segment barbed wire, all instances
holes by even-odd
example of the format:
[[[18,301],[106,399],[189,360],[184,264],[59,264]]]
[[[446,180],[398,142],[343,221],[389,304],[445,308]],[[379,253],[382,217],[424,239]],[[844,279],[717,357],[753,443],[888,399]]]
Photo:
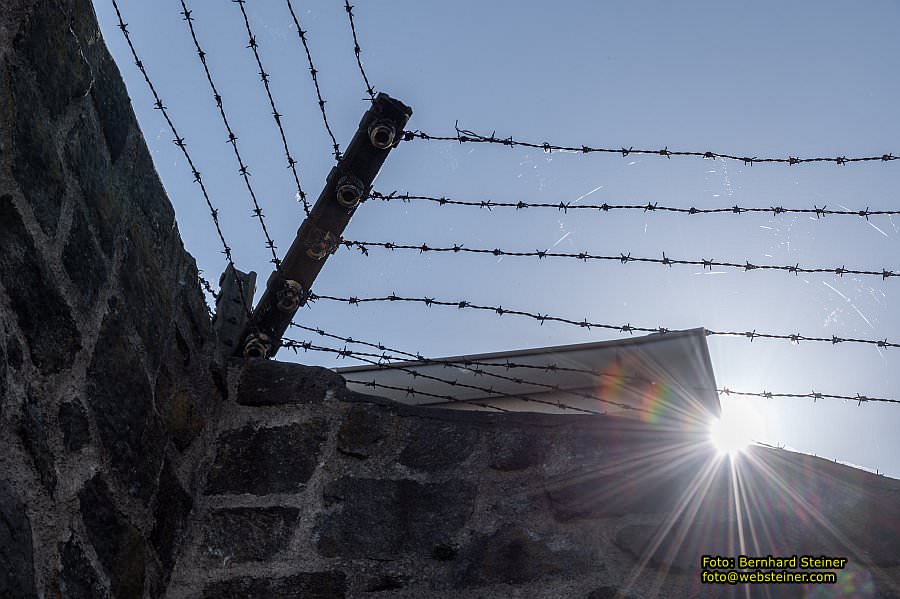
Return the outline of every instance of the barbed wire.
[[[629,411],[646,411],[629,404],[601,398],[596,395],[575,390],[563,388],[559,385],[530,380],[504,375],[486,370],[482,367],[499,367],[507,370],[521,366],[513,362],[499,363],[492,363],[483,361],[435,359],[427,358],[421,355],[385,347],[381,344],[374,344],[332,334],[320,329],[292,323],[292,326],[347,343],[364,345],[415,359],[423,364],[458,368],[480,376],[485,376],[522,385],[531,385],[547,391],[566,394],[581,399],[595,401]],[[656,385],[655,381],[640,377],[633,377],[628,380],[637,381],[650,385]],[[530,398],[527,400],[557,407],[562,407],[559,403]],[[537,367],[546,372],[562,370],[556,366]],[[381,358],[387,360],[393,360],[404,359],[382,353]],[[604,373],[600,376],[610,377],[616,375],[609,373]],[[378,355],[358,352],[361,355]],[[401,370],[407,371],[402,368],[396,367]]]
[[[361,58],[361,49],[358,41],[353,12],[353,6],[349,4],[349,0],[345,0],[345,10],[348,16],[354,44],[354,51],[359,70],[364,81],[370,100],[374,102],[375,96],[374,90],[370,83],[363,66]]]
[[[781,398],[805,398],[812,399],[814,402],[820,399],[835,399],[847,401],[856,401],[860,405],[865,402],[876,402],[896,404],[900,404],[900,400],[862,395],[858,394],[853,396],[824,393],[813,391],[809,393],[775,393],[766,391],[756,392],[740,391],[725,387],[718,389],[718,392],[728,396],[732,395],[764,398],[768,399]]]
[[[219,299],[219,295],[214,289],[209,281],[202,276],[202,271],[198,271],[198,279],[201,286],[213,299],[217,301]]]
[[[472,389],[486,394],[488,400],[507,399],[513,399],[550,406],[559,409],[598,415],[604,415],[606,412],[568,405],[561,402],[553,402],[519,394],[498,392],[491,387],[485,387],[470,384],[426,374],[416,370],[393,364],[386,364],[382,360],[390,358],[382,355],[353,351],[346,348],[340,349],[326,347],[315,345],[310,342],[284,339],[282,344],[288,348],[328,352],[344,357],[349,357],[386,370],[398,370],[411,375],[414,379],[420,378],[437,382],[457,388]],[[450,397],[455,402],[475,403],[482,400],[469,400]],[[631,410],[642,411],[646,410],[625,404],[615,404]],[[603,400],[595,396],[587,396],[592,400],[608,403],[615,403]],[[379,359],[372,361],[371,356]]]
[[[889,153],[878,156],[846,157],[848,156],[803,158],[790,155],[786,158],[749,156],[709,151],[679,150],[669,150],[667,146],[657,150],[624,147],[614,148],[610,147],[574,146],[559,145],[548,142],[532,142],[515,140],[511,137],[497,137],[495,132],[485,135],[461,128],[456,123],[456,136],[441,136],[433,135],[417,130],[404,132],[403,137],[404,141],[420,140],[439,141],[452,141],[460,143],[477,143],[496,144],[511,147],[523,147],[541,150],[546,153],[559,152],[588,154],[594,153],[621,154],[623,158],[632,155],[652,155],[670,158],[674,156],[698,157],[706,159],[726,159],[738,161],[751,166],[757,163],[782,163],[790,165],[827,162],[843,165],[851,163],[880,161],[885,162],[898,160],[900,157]]]
[[[250,176],[249,170],[240,153],[237,142],[237,138],[231,126],[224,108],[223,99],[214,83],[206,58],[207,55],[200,46],[193,23],[194,19],[184,0],[179,0],[183,9],[181,13],[189,28],[191,37],[202,65],[216,105],[228,135],[226,142],[231,146],[239,166],[239,172],[250,195],[254,208],[251,214],[256,217],[265,236],[266,244],[272,255],[272,262],[275,266],[280,272],[281,263],[276,254],[276,247],[269,233],[262,210],[259,204],[249,178]]]
[[[179,148],[187,163],[193,176],[193,180],[198,186],[207,206],[218,237],[223,248],[222,252],[228,264],[234,270],[233,252],[226,240],[219,221],[219,210],[215,208],[204,183],[200,172],[187,148],[187,144],[184,137],[179,134],[169,113],[149,75],[143,62],[139,57],[129,31],[116,0],[111,1],[118,21],[117,25],[126,41],[135,64],[148,87],[154,99],[153,107],[161,113],[174,138],[173,143]],[[247,314],[251,314],[251,309],[244,295],[242,286],[235,272],[235,278],[243,307]],[[201,282],[205,282],[208,291],[215,297],[208,282],[201,278]]]
[[[259,51],[259,44],[251,28],[250,22],[244,5],[247,0],[231,0],[240,7],[248,38],[248,48],[252,50],[254,56],[259,69],[259,75],[264,87],[272,111],[272,115],[282,142],[288,167],[291,171],[296,185],[298,198],[302,203],[306,216],[310,214],[310,206],[305,193],[302,188],[299,175],[296,168],[297,162],[293,157],[289,148],[282,122],[283,115],[277,109],[269,84],[269,74],[264,70]]]
[[[500,367],[506,370],[525,369],[541,371],[545,373],[565,372],[582,374],[600,378],[610,378],[629,381],[647,385],[658,385],[659,382],[639,375],[617,374],[588,368],[566,367],[551,363],[545,365],[516,362],[506,359],[501,362],[491,362],[482,360],[441,358],[437,359],[426,358],[418,353],[412,353],[385,346],[381,343],[374,343],[330,333],[320,328],[291,323],[297,328],[346,343],[362,345],[416,360],[425,364],[462,368],[477,374],[492,374],[475,367]],[[814,403],[820,399],[834,399],[846,401],[856,401],[858,405],[868,402],[900,404],[900,400],[857,394],[851,396],[813,391],[809,393],[791,393],[762,391],[756,392],[735,390],[725,386],[714,389],[716,392],[728,396],[732,395],[770,399],[781,398],[812,399]],[[517,378],[507,380],[546,387],[556,391],[566,391],[554,385],[523,380]],[[388,360],[399,360],[404,358],[382,354],[380,358]],[[614,404],[629,410],[635,407],[623,404]],[[600,399],[591,394],[588,399]],[[691,390],[709,390],[700,388],[691,388]]]
[[[310,73],[314,86],[318,100],[318,106],[327,132],[332,142],[335,160],[339,162],[341,159],[341,153],[339,145],[329,123],[325,109],[326,102],[322,96],[318,80],[318,70],[315,68],[306,36],[307,32],[303,30],[293,8],[291,0],[286,0],[287,6],[306,55]]]
[[[716,261],[711,259],[683,259],[669,258],[664,251],[661,258],[637,257],[623,253],[617,255],[601,255],[584,252],[575,253],[563,252],[554,252],[549,250],[519,251],[498,249],[469,248],[461,244],[455,244],[451,247],[432,247],[424,243],[420,245],[400,244],[389,242],[342,240],[341,244],[349,249],[358,248],[362,254],[368,256],[369,247],[377,247],[393,251],[398,250],[410,250],[419,252],[450,253],[488,254],[497,257],[532,257],[540,259],[551,258],[577,259],[583,261],[612,261],[624,264],[633,263],[654,263],[670,267],[676,265],[700,266],[705,269],[719,267],[737,269],[745,272],[756,270],[783,271],[797,275],[801,273],[827,273],[842,276],[846,274],[865,276],[880,276],[883,280],[893,277],[900,277],[900,273],[884,269],[879,271],[871,270],[849,269],[844,267],[812,268],[801,267],[798,263],[794,265],[753,264],[748,261],[742,263]]]
[[[475,304],[467,300],[457,300],[451,301],[425,297],[404,297],[394,294],[377,297],[359,297],[355,296],[341,297],[310,292],[309,301],[323,300],[356,305],[367,303],[399,302],[404,303],[419,303],[428,307],[437,306],[493,312],[499,316],[511,315],[529,318],[542,324],[546,322],[556,322],[588,329],[594,328],[631,334],[635,333],[664,334],[678,330],[664,327],[650,327],[636,326],[629,324],[621,325],[593,322],[584,319],[580,321],[564,317],[496,306]],[[756,329],[748,331],[721,331],[704,329],[706,336],[741,337],[753,341],[757,339],[782,340],[797,344],[801,342],[811,342],[828,343],[832,345],[843,343],[872,345],[881,348],[900,348],[900,343],[889,342],[886,338],[881,340],[845,337],[817,337],[798,334],[759,333]]]
[[[828,209],[826,204],[821,207],[815,205],[811,208],[786,208],[782,206],[758,207],[749,207],[736,205],[712,208],[680,207],[661,205],[656,202],[641,204],[578,204],[573,202],[545,203],[538,202],[485,200],[475,201],[457,200],[441,196],[431,196],[392,192],[387,194],[373,190],[367,198],[386,202],[397,201],[403,202],[420,201],[445,205],[473,207],[490,211],[494,208],[513,208],[518,211],[529,208],[550,209],[565,213],[571,210],[587,210],[605,212],[620,210],[635,210],[645,212],[667,212],[693,215],[700,214],[725,214],[761,213],[776,216],[783,214],[812,214],[818,219],[832,215],[853,216],[867,219],[871,216],[891,215],[900,215],[900,210],[871,210],[868,206],[863,210],[839,209]]]

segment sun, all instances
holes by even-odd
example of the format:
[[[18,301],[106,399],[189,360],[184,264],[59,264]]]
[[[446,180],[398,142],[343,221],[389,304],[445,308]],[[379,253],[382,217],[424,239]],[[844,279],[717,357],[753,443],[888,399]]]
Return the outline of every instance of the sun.
[[[726,455],[734,457],[744,452],[749,445],[763,436],[764,428],[763,418],[745,402],[730,402],[722,404],[722,414],[720,418],[712,422],[710,426],[710,440],[720,455]]]

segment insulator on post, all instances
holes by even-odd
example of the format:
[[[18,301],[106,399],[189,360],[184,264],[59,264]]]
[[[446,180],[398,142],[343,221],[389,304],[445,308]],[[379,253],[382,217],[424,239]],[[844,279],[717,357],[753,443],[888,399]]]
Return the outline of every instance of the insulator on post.
[[[263,333],[250,333],[245,340],[243,354],[245,358],[266,358],[269,354],[271,350],[271,340],[269,336]]]
[[[375,148],[382,149],[389,149],[394,145],[396,138],[396,129],[395,125],[392,121],[385,119],[380,119],[375,121],[369,126],[368,131],[370,141]]]
[[[286,280],[283,287],[276,295],[278,309],[283,312],[288,313],[292,313],[296,311],[305,297],[305,292],[302,286],[299,282],[292,280]]]
[[[360,179],[351,175],[345,175],[339,179],[336,189],[336,198],[339,204],[349,209],[355,208],[362,200],[365,194],[365,187]]]

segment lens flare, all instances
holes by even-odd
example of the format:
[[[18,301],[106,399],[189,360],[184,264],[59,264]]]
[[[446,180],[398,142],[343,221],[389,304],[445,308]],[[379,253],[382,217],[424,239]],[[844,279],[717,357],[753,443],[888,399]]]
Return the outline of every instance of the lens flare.
[[[764,436],[764,424],[762,418],[745,403],[730,402],[722,404],[722,414],[720,418],[712,422],[710,426],[710,439],[720,455],[727,455],[734,457],[740,454],[753,442]]]

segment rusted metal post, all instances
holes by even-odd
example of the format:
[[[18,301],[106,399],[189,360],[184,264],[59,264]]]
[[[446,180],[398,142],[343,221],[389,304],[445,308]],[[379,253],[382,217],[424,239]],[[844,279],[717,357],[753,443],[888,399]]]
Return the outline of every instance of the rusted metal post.
[[[340,161],[329,173],[324,188],[308,216],[301,225],[278,270],[269,277],[265,291],[242,335],[243,341],[234,353],[248,357],[272,357],[278,352],[281,339],[297,310],[306,302],[313,283],[328,257],[338,249],[342,234],[359,204],[370,193],[372,184],[391,149],[397,146],[404,128],[412,113],[411,108],[383,93],[379,93],[360,121],[358,129]]]

